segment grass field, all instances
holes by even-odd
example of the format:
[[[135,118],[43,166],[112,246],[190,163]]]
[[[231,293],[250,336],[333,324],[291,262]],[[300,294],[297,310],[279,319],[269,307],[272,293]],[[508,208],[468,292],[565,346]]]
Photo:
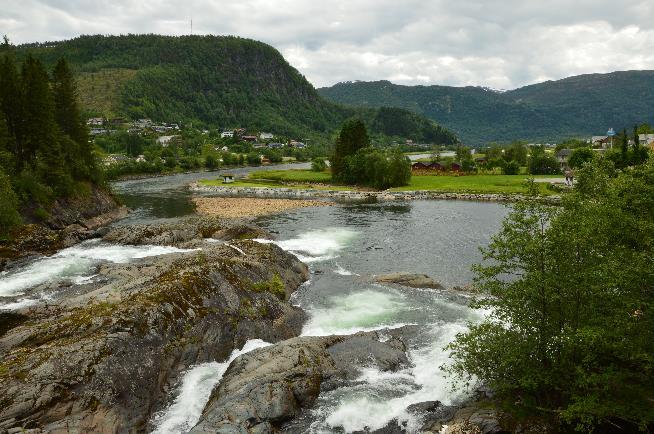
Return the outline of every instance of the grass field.
[[[289,169],[291,170],[279,170],[259,171],[253,172],[249,175],[249,179],[255,180],[269,180],[281,182],[294,182],[317,183],[331,183],[331,173],[326,171],[322,172],[316,172],[309,170]]]
[[[477,175],[455,176],[444,175],[440,176],[412,176],[410,185],[391,189],[393,191],[400,191],[421,190],[443,192],[482,193],[505,193],[509,194],[526,193],[527,189],[525,185],[526,175]],[[229,184],[223,184],[222,179],[199,181],[204,185],[232,186],[237,187],[280,187],[309,189],[326,189],[349,190],[353,187],[346,186],[330,185],[331,179],[329,172],[315,172],[308,170],[296,170],[287,170],[260,171],[251,173],[248,178]],[[547,188],[547,183],[538,183],[540,193],[547,196],[555,193]],[[538,178],[546,178],[549,176],[534,176]]]
[[[491,193],[526,193],[527,190],[524,184],[527,177],[524,175],[468,175],[466,176],[413,176],[409,185],[391,189],[395,191],[424,190],[446,192]],[[548,195],[555,193],[547,189],[547,185],[539,182],[538,186],[541,194]],[[540,178],[544,176],[536,176]]]

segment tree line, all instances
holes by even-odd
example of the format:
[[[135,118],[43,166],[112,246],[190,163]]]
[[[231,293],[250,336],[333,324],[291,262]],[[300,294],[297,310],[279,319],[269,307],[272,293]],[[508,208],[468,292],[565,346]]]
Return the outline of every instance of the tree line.
[[[74,76],[66,60],[60,59],[49,73],[40,60],[28,55],[18,66],[11,46],[6,37],[0,49],[3,55],[0,61],[0,195],[3,205],[0,215],[0,233],[6,235],[10,228],[21,223],[21,211],[32,210],[31,217],[47,217],[46,209],[55,199],[70,196],[81,191],[83,183],[97,183],[101,181],[86,126],[82,119],[77,101]]]

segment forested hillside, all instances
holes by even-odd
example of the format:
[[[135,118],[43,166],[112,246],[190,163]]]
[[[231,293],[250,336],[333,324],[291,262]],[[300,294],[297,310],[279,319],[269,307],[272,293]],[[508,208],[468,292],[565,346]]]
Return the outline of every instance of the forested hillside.
[[[74,76],[63,58],[57,61],[50,73],[38,59],[27,56],[18,69],[10,46],[4,44],[0,51],[0,128],[0,238],[5,237],[11,228],[20,224],[23,216],[29,219],[45,220],[48,214],[47,209],[57,199],[83,194],[89,190],[89,186],[100,182],[92,147],[88,139],[88,131],[81,117],[75,94]]]
[[[214,127],[241,127],[268,131],[287,136],[305,137],[314,134],[330,135],[350,116],[362,117],[372,128],[373,133],[389,129],[387,114],[379,118],[377,110],[347,108],[323,99],[306,79],[288,63],[277,50],[260,42],[236,37],[192,36],[127,35],[123,36],[85,36],[62,42],[21,45],[17,50],[19,59],[30,54],[50,66],[60,58],[66,58],[76,72],[80,86],[80,98],[87,115],[125,116],[133,119],[147,117],[159,121],[181,122]],[[399,119],[390,121],[402,123],[405,137],[421,142],[432,139],[440,143],[451,143],[456,140],[452,134],[419,116],[401,112]]]
[[[645,122],[654,123],[654,110],[651,105],[654,100],[654,71],[627,71],[608,74],[583,75],[560,80],[541,83],[502,93],[480,87],[408,86],[396,85],[387,81],[340,83],[331,87],[319,89],[320,94],[333,101],[353,106],[374,107],[401,107],[426,116],[458,134],[463,141],[470,143],[519,140],[542,141],[557,141],[570,137],[603,134],[610,126],[619,129]]]

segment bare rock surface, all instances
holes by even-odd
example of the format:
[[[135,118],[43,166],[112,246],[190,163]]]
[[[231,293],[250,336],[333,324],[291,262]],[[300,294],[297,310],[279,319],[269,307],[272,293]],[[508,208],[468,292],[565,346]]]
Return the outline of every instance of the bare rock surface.
[[[365,362],[365,366],[375,366],[384,371],[400,369],[408,365],[403,342],[395,337],[382,343],[376,331],[347,336],[300,337],[287,340],[270,347],[262,348],[243,355],[234,360],[208,402],[198,423],[190,433],[276,433],[284,423],[299,415],[302,410],[311,406],[319,394],[324,383],[353,378],[353,373]]]
[[[284,301],[309,276],[307,267],[277,246],[245,240],[231,240],[230,245],[206,243],[202,250],[147,258],[126,264],[105,264],[98,269],[98,283],[57,288],[66,295],[47,305],[32,309],[26,317],[1,317],[0,353],[0,433],[26,429],[58,433],[107,432],[144,432],[152,413],[164,407],[175,384],[182,372],[194,364],[226,359],[234,348],[241,348],[247,340],[257,338],[273,343],[299,335],[306,314]],[[274,292],[254,283],[270,282],[276,274],[282,279],[284,292]],[[218,230],[211,226],[211,234]]]
[[[380,283],[387,284],[393,284],[415,288],[445,289],[442,285],[430,277],[424,274],[420,274],[403,272],[393,273],[375,276],[375,280]]]

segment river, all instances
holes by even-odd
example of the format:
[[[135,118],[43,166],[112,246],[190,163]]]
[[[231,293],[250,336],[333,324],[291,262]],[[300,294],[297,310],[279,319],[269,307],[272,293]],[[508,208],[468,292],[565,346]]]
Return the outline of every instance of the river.
[[[395,373],[385,373],[362,365],[359,379],[333,391],[321,394],[315,406],[286,427],[287,432],[331,432],[381,428],[394,418],[403,422],[409,431],[417,430],[419,421],[405,411],[408,404],[436,400],[451,404],[462,396],[453,391],[441,368],[449,356],[442,348],[458,333],[465,330],[467,322],[480,320],[485,313],[467,308],[466,298],[449,292],[429,289],[400,289],[373,283],[371,276],[392,272],[402,271],[428,274],[446,287],[461,286],[472,282],[471,265],[481,260],[479,247],[487,244],[508,210],[501,204],[463,201],[413,201],[404,203],[345,205],[301,209],[257,219],[257,223],[274,234],[280,247],[295,254],[311,267],[311,279],[294,294],[291,301],[309,313],[309,319],[303,330],[304,335],[348,334],[363,330],[376,330],[414,325],[407,343],[411,367]],[[143,223],[182,217],[194,212],[186,185],[194,180],[215,176],[207,173],[196,173],[114,183],[114,188],[123,201],[135,211],[119,224]],[[41,272],[51,282],[63,278],[92,279],[94,266],[101,261],[129,261],[148,255],[168,253],[145,247],[113,246],[92,242],[71,248],[74,252],[59,251],[60,257],[44,258],[0,278],[0,288],[5,288],[21,272],[23,279]],[[226,369],[224,360],[190,369],[167,410],[157,416],[159,432],[177,432],[198,417],[211,389]],[[35,282],[23,282],[20,289],[27,294]],[[74,273],[60,271],[73,264],[78,267]],[[266,343],[253,343],[248,346],[254,349]],[[80,266],[80,257],[86,258],[88,263]],[[98,253],[102,249],[110,251],[103,255]],[[15,296],[9,302],[20,302]],[[50,286],[50,296],[56,291]]]

